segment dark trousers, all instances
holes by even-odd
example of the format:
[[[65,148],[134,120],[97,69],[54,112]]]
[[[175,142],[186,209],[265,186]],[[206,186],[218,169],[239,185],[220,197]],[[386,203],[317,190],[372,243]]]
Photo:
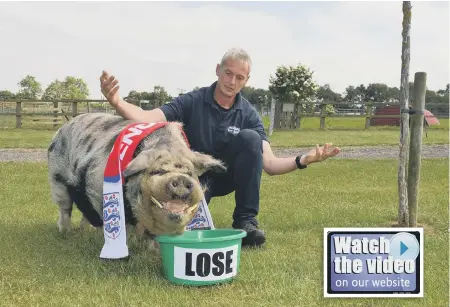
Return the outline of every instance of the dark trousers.
[[[256,217],[259,211],[260,191],[261,176],[263,167],[262,152],[262,142],[258,133],[252,130],[244,129],[239,132],[233,139],[225,150],[218,158],[225,162],[228,172],[220,174],[210,171],[205,173],[199,178],[201,183],[206,185],[208,188],[205,194],[206,201],[208,205],[212,197],[223,196],[235,191],[235,200],[236,204],[233,214],[233,225],[246,220],[250,220],[257,224]]]

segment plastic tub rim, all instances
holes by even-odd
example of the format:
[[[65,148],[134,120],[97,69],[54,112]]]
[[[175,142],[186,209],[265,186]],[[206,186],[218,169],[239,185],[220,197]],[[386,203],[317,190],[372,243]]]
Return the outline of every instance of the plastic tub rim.
[[[247,235],[246,231],[241,229],[225,228],[220,229],[208,230],[192,230],[192,232],[199,231],[231,231],[236,233],[233,234],[222,236],[207,238],[187,238],[182,235],[163,235],[157,236],[153,239],[159,243],[180,244],[199,243],[203,243],[223,241],[229,241],[234,240],[241,239]]]

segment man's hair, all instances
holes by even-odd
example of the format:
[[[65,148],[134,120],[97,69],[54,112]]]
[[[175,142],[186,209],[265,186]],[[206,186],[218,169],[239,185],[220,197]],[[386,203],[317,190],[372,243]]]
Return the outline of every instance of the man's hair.
[[[220,68],[223,69],[226,61],[229,59],[236,60],[240,60],[249,64],[249,74],[251,70],[252,63],[251,59],[249,55],[244,49],[240,48],[231,48],[224,54],[221,60],[220,64]]]

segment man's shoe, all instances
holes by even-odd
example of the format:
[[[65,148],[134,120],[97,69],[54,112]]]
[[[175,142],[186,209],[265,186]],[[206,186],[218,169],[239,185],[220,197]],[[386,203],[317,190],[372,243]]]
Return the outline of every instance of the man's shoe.
[[[247,221],[241,221],[233,223],[233,228],[245,230],[247,233],[246,237],[243,238],[242,242],[242,246],[247,246],[258,247],[265,243],[265,236],[264,232],[260,229],[258,227],[256,222],[251,220]]]

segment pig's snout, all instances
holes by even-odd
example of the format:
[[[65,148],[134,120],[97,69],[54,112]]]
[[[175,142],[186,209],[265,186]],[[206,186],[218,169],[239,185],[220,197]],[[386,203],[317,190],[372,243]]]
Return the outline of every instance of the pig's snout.
[[[190,178],[183,176],[178,176],[173,178],[169,181],[167,186],[169,191],[173,194],[178,198],[184,199],[189,197],[193,191],[194,187],[194,183],[193,182]]]

